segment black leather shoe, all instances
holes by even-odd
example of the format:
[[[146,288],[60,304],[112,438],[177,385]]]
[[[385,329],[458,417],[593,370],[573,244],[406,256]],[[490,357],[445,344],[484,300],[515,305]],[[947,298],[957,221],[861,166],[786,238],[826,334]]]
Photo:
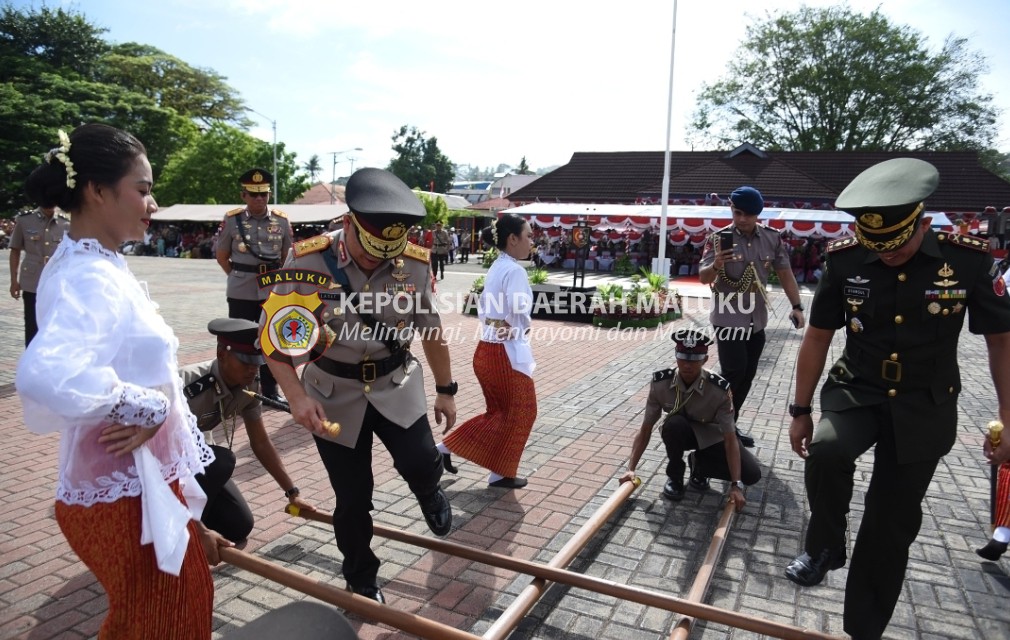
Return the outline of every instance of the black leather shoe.
[[[373,600],[381,604],[385,604],[384,596],[380,588],[374,585],[362,586],[352,586],[348,583],[346,590],[369,599]]]
[[[817,585],[822,581],[828,571],[844,567],[846,560],[846,555],[844,549],[838,549],[834,550],[824,549],[815,557],[811,557],[808,553],[804,552],[790,563],[785,570],[786,577],[793,582],[805,587]]]
[[[746,448],[754,448],[755,444],[755,441],[753,437],[742,434],[737,428],[736,434],[742,446]]]
[[[994,562],[998,561],[1003,554],[1007,551],[1008,543],[999,542],[992,538],[983,548],[976,549],[976,553],[984,559]]]
[[[441,456],[443,467],[445,471],[453,475],[458,474],[458,468],[452,464],[451,458],[451,454],[446,453],[442,453]]]
[[[663,495],[667,498],[674,501],[679,501],[683,499],[685,491],[684,490],[683,482],[677,483],[672,479],[668,479],[665,484],[663,490]]]
[[[512,489],[525,487],[528,483],[525,478],[517,478],[506,477],[489,483],[488,487],[499,488],[507,488]]]
[[[689,485],[694,489],[701,491],[706,491],[710,488],[710,484],[708,478],[704,476],[695,473],[695,452],[691,451],[688,455],[688,462],[690,470],[689,481]]]
[[[418,498],[419,504],[429,529],[436,535],[440,537],[444,537],[451,531],[452,519],[452,514],[450,502],[441,488],[438,488],[435,493],[423,498]]]

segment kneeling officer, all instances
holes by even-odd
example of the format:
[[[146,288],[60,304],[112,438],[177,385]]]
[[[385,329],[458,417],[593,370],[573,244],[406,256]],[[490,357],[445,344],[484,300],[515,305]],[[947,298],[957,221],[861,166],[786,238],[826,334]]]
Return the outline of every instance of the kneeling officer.
[[[191,411],[196,417],[198,425],[215,454],[215,459],[196,479],[209,499],[200,519],[206,526],[234,542],[244,541],[253,528],[254,518],[246,502],[231,478],[237,459],[232,451],[237,416],[241,415],[253,453],[278,484],[288,502],[302,509],[316,509],[301,499],[299,491],[290,478],[281,459],[269,438],[262,417],[262,402],[244,391],[260,392],[257,376],[264,359],[255,344],[259,326],[254,322],[242,319],[223,318],[210,321],[207,330],[218,338],[216,360],[181,368],[185,395]],[[218,425],[227,447],[217,445],[213,436]]]
[[[731,481],[729,496],[739,511],[747,504],[742,489],[760,480],[761,472],[756,458],[748,451],[742,448],[736,435],[732,397],[728,380],[702,367],[708,359],[708,348],[712,341],[705,333],[692,329],[679,329],[671,335],[676,345],[676,369],[665,369],[654,373],[641,428],[633,441],[628,470],[619,478],[620,482],[633,481],[636,467],[650,439],[653,427],[664,411],[668,412],[661,429],[662,437],[669,458],[663,496],[679,502],[684,496],[685,451],[691,451],[688,458],[691,468],[690,484],[694,489],[707,490],[709,477]]]

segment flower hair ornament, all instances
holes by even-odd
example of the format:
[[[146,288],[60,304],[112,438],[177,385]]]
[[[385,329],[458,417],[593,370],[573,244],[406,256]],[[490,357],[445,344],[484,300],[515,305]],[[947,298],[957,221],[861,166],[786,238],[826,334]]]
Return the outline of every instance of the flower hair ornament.
[[[69,156],[71,145],[68,134],[61,128],[58,132],[60,146],[52,149],[45,154],[44,159],[46,163],[51,163],[54,158],[64,165],[67,173],[66,186],[70,189],[74,189],[76,185],[75,177],[77,173],[74,169],[74,165]]]
[[[499,241],[498,236],[497,221],[492,223],[491,228],[492,235],[494,247],[498,248]]]

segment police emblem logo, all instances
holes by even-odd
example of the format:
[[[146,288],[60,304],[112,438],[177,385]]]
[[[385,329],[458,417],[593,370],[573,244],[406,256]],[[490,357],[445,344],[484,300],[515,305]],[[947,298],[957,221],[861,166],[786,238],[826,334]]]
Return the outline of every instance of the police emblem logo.
[[[252,178],[252,182],[255,183],[261,183],[264,181],[264,177],[259,171],[253,173]]]
[[[280,295],[272,292],[262,306],[267,319],[261,330],[260,342],[263,355],[293,367],[321,356],[321,350],[316,349],[323,334],[322,314],[325,307],[316,292],[305,296],[296,292]]]
[[[697,346],[697,339],[694,333],[688,332],[684,332],[681,337],[680,340],[685,347],[689,348],[693,348]]]

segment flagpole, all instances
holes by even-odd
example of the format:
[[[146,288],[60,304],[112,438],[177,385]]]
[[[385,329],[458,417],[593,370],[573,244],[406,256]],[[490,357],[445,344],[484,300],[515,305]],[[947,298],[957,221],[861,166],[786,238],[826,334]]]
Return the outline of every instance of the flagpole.
[[[652,271],[661,273],[668,278],[670,274],[670,268],[666,253],[666,249],[668,229],[668,206],[671,158],[670,145],[672,122],[673,90],[676,33],[677,11],[677,0],[673,2],[673,16],[671,40],[671,55],[669,83],[667,127],[666,144],[664,158],[664,167],[661,196],[661,215],[658,245],[658,258]]]

